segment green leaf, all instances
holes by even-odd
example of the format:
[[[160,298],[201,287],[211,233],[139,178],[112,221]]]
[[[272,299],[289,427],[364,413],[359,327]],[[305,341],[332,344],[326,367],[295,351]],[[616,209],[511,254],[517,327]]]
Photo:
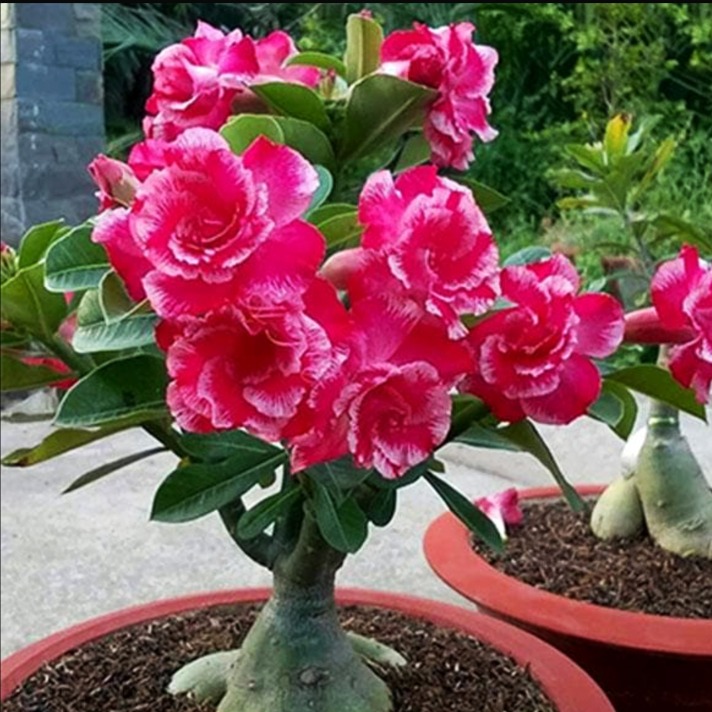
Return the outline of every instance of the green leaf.
[[[23,269],[1,286],[0,293],[1,311],[3,318],[15,327],[22,329],[45,340],[51,339],[67,315],[67,308],[63,295],[50,293],[45,287],[45,267],[42,262]]]
[[[101,439],[108,437],[124,429],[123,427],[110,427],[96,430],[62,429],[54,431],[39,444],[32,448],[21,448],[7,455],[2,461],[3,465],[11,467],[28,467],[52,459],[65,453]]]
[[[67,494],[77,490],[95,482],[117,471],[142,460],[152,456],[166,451],[165,447],[156,447],[124,457],[98,467],[88,472],[81,476],[69,485],[61,494]]]
[[[21,349],[21,347],[28,346],[29,338],[27,334],[15,332],[7,329],[0,329],[0,346],[6,349]]]
[[[340,216],[346,214],[356,214],[358,209],[354,205],[343,203],[334,203],[324,205],[310,212],[308,219],[312,224],[319,226],[331,218]]]
[[[381,489],[369,502],[366,511],[367,518],[375,525],[379,527],[385,527],[391,522],[395,514],[397,506],[397,489]]]
[[[469,188],[473,193],[476,202],[482,211],[488,215],[506,206],[511,202],[510,199],[489,186],[477,181],[466,178],[458,177],[454,179]]]
[[[334,498],[330,490],[322,484],[315,482],[314,497],[312,501],[315,517],[321,533],[328,544],[338,551],[345,553],[356,553],[366,541],[368,533],[368,521],[365,515],[353,498],[349,498],[339,504]]]
[[[511,442],[519,446],[521,450],[534,456],[542,465],[548,469],[561,489],[564,496],[572,509],[578,512],[584,511],[586,507],[584,502],[576,491],[566,479],[549,448],[532,422],[523,419],[500,430]]]
[[[432,151],[429,143],[422,133],[423,132],[419,132],[407,138],[399,155],[394,170],[395,173],[399,173],[412,167],[426,162],[430,159]]]
[[[706,416],[705,407],[696,400],[693,392],[679,384],[667,370],[654,365],[647,364],[624,369],[608,375],[607,380],[622,384],[635,391],[670,405],[697,418],[706,422]]]
[[[504,544],[500,535],[495,526],[488,517],[464,496],[445,482],[431,473],[426,473],[425,478],[454,515],[472,532],[494,551],[501,554],[504,550]]]
[[[100,292],[96,289],[92,289],[85,292],[82,297],[77,308],[77,323],[79,327],[86,326],[90,326],[102,323],[104,319],[104,312],[102,308]]]
[[[625,387],[618,383],[612,381],[604,380],[600,397],[589,409],[588,414],[595,419],[608,425],[622,440],[627,441],[633,429],[637,415],[638,408],[635,399]]]
[[[351,457],[347,456],[339,459],[311,467],[308,472],[317,485],[328,488],[338,505],[347,498],[353,491],[370,478],[373,473],[373,469],[364,469],[356,467]]]
[[[276,454],[243,450],[237,455],[219,463],[195,464],[180,467],[170,474],[159,487],[154,500],[151,517],[152,520],[170,523],[179,523],[191,521],[206,515],[238,499],[251,489],[259,484],[262,478],[284,464],[286,460],[286,453],[275,449]]]
[[[607,170],[604,160],[603,151],[601,147],[594,147],[586,145],[570,144],[565,147],[566,152],[571,156],[582,166],[592,171],[598,176],[602,176],[606,174]]]
[[[18,255],[18,265],[20,269],[34,265],[42,260],[47,250],[54,240],[60,237],[65,231],[64,221],[60,219],[34,226],[27,231],[21,240]]]
[[[486,427],[477,423],[473,423],[469,428],[455,439],[455,441],[469,446],[503,450],[515,452],[521,452],[521,447],[506,436],[503,432],[504,428],[496,429]]]
[[[54,370],[40,366],[30,366],[7,353],[1,353],[0,358],[0,391],[4,392],[23,391],[47,386],[67,378],[67,374],[59,374]]]
[[[536,263],[548,259],[553,255],[549,248],[541,246],[531,246],[519,250],[508,258],[503,263],[505,267],[514,266],[521,266]]]
[[[302,491],[300,487],[295,487],[266,498],[244,514],[240,519],[238,526],[238,536],[242,539],[253,539],[272,524],[298,500],[302,497]]]
[[[135,348],[153,344],[155,340],[155,328],[158,322],[158,316],[151,314],[145,314],[124,318],[124,320],[78,327],[73,337],[72,346],[79,353],[109,352]]]
[[[99,285],[99,296],[100,308],[104,318],[108,322],[123,318],[137,306],[129,296],[123,282],[115,272],[111,271],[106,274]]]
[[[335,168],[335,156],[331,143],[325,134],[318,128],[312,124],[298,119],[283,117],[273,117],[282,131],[284,144],[296,150],[311,163],[317,165],[322,165],[329,169]]]
[[[382,476],[381,474],[374,470],[369,479],[369,483],[378,489],[391,490],[397,490],[411,485],[415,483],[429,471],[430,460],[426,460],[413,467],[400,477],[395,479],[388,479]]]
[[[353,14],[348,17],[346,29],[347,43],[345,58],[345,75],[348,82],[352,83],[376,71],[380,64],[380,52],[384,37],[382,28],[376,21],[361,14]]]
[[[65,235],[51,245],[46,256],[46,271],[45,284],[51,292],[62,292],[79,291],[98,286],[104,276],[110,269],[106,252],[102,246],[91,241],[92,225],[85,224],[71,230]]]
[[[313,51],[306,51],[298,54],[290,58],[287,62],[287,66],[298,65],[312,66],[327,70],[332,70],[344,78],[346,74],[346,66],[342,60],[324,53]]]
[[[285,140],[283,132],[276,118],[265,115],[242,114],[230,120],[221,128],[220,133],[227,141],[231,149],[235,154],[240,155],[260,136],[264,136],[276,143],[283,144]]]
[[[600,179],[596,178],[581,170],[566,169],[556,170],[551,172],[550,176],[557,186],[562,188],[575,190],[586,189],[590,189],[593,185],[598,184]]]
[[[652,222],[652,223],[660,237],[676,237],[679,241],[688,243],[696,246],[705,252],[712,253],[712,231],[706,229],[701,226],[694,225],[676,216],[668,214],[660,214]]]
[[[206,462],[218,462],[239,456],[250,458],[260,455],[267,457],[272,457],[282,453],[280,449],[241,430],[233,430],[229,431],[217,432],[205,434],[184,433],[181,437],[180,442],[186,452],[193,458]]]
[[[327,200],[333,189],[334,183],[331,173],[328,170],[321,166],[315,166],[319,177],[319,186],[307,211],[307,214],[313,210],[317,209]]]
[[[625,154],[628,146],[628,139],[632,121],[630,114],[620,113],[612,118],[607,124],[603,144],[604,150],[611,164],[614,164],[621,157]]]
[[[371,75],[361,80],[353,86],[346,110],[344,140],[339,156],[343,160],[364,156],[396,140],[410,129],[421,125],[425,115],[425,108],[437,95],[434,91],[423,86],[388,75]]]
[[[358,220],[358,213],[344,213],[328,219],[317,225],[326,241],[329,254],[351,247],[357,246],[364,229]]]
[[[60,405],[56,419],[58,425],[66,427],[89,427],[112,423],[126,419],[143,417],[147,419],[164,415],[166,411],[165,397],[168,380],[165,363],[161,358],[145,355],[139,355],[108,362],[84,377],[68,391]]]
[[[264,100],[272,110],[281,115],[305,121],[321,129],[328,131],[331,125],[324,103],[317,93],[304,85],[293,83],[272,82],[263,84],[251,85],[251,91]]]

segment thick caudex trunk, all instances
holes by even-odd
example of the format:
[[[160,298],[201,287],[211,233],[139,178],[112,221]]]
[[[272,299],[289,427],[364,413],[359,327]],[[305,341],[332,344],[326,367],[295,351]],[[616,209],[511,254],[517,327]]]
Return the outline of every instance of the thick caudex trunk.
[[[306,514],[297,544],[290,554],[278,558],[274,566],[274,594],[259,615],[239,651],[204,658],[181,670],[174,678],[170,690],[175,693],[189,693],[198,698],[216,703],[218,712],[392,712],[391,695],[386,685],[368,666],[342,628],[338,619],[334,593],[335,574],[343,562],[343,555],[330,548],[322,539],[313,520]],[[356,644],[357,649],[370,643],[361,639]]]
[[[594,509],[591,522],[594,533],[604,539],[632,536],[644,526],[659,546],[682,556],[699,556],[712,559],[712,492],[701,468],[680,430],[679,415],[675,408],[653,401],[646,433],[633,470],[614,482],[601,497]]]

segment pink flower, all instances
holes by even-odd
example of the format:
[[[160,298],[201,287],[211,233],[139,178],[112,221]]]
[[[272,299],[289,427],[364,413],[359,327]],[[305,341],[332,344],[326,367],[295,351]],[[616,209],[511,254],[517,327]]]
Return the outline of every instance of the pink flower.
[[[376,173],[368,181],[362,193],[359,206],[359,218],[365,229],[362,240],[363,252],[357,257],[352,253],[350,260],[358,260],[359,266],[347,281],[351,298],[388,293],[399,300],[410,299],[426,312],[439,318],[445,323],[452,339],[467,333],[459,318],[466,314],[481,315],[494,303],[499,291],[498,252],[487,223],[469,190],[450,180],[438,177],[434,166],[407,170],[396,179],[387,171]]]
[[[381,55],[383,71],[438,90],[438,96],[429,108],[425,128],[425,135],[432,149],[432,160],[439,165],[465,170],[474,158],[472,133],[485,142],[493,140],[498,133],[488,124],[487,118],[491,111],[488,96],[494,84],[494,69],[498,60],[497,52],[493,48],[474,44],[472,37],[475,27],[469,23],[458,23],[450,26],[433,29],[417,23],[412,31],[397,31],[388,36],[383,45]]]
[[[310,400],[314,413],[312,427],[291,439],[293,469],[297,471],[314,464],[340,457],[350,452],[358,466],[366,468],[374,467],[386,478],[396,478],[429,457],[446,436],[450,426],[451,403],[450,390],[469,368],[469,355],[463,343],[451,341],[439,321],[408,308],[397,308],[385,299],[373,299],[358,303],[351,314],[353,328],[347,355],[314,388]]]
[[[183,131],[191,127],[220,128],[236,108],[245,111],[264,108],[249,90],[249,86],[266,81],[281,80],[305,83],[314,86],[319,80],[320,72],[313,68],[285,66],[288,59],[298,51],[292,41],[284,32],[276,32],[257,42],[237,30],[226,34],[200,21],[195,35],[165,49],[158,55],[153,65],[154,89],[146,107],[150,116],[144,127],[149,138],[173,140]]]
[[[478,498],[475,502],[476,506],[491,520],[504,540],[507,538],[507,525],[518,525],[522,523],[523,519],[523,514],[519,505],[519,496],[516,489],[511,488],[487,497]]]
[[[564,256],[556,255],[548,260],[530,265],[505,268],[502,273],[503,297],[513,303],[512,307],[503,309],[484,319],[472,329],[468,338],[474,354],[475,369],[461,388],[483,399],[500,420],[513,422],[528,416],[542,423],[565,424],[584,414],[600,395],[601,377],[591,358],[602,358],[613,352],[622,340],[624,327],[623,312],[618,302],[608,295],[588,293],[577,297],[579,278],[572,264]]]
[[[169,142],[156,139],[147,139],[134,145],[128,157],[128,164],[131,168],[139,181],[143,182],[155,171],[163,169],[167,163],[167,156],[170,144]]]
[[[176,322],[164,322],[158,329],[158,344],[167,351],[167,366],[171,378],[167,398],[170,409],[180,426],[189,431],[200,432],[244,428],[257,436],[273,442],[281,439],[285,430],[300,413],[300,407],[312,387],[330,367],[333,358],[332,345],[325,330],[305,313],[288,305],[258,304],[255,299],[249,308],[225,308],[200,318],[186,317]]]
[[[122,162],[100,154],[90,163],[88,170],[99,189],[97,196],[100,202],[100,211],[122,206],[126,207],[130,205],[134,198],[139,185],[139,181],[131,167]]]
[[[688,329],[693,332],[691,340],[672,349],[669,366],[674,377],[683,385],[693,389],[699,403],[709,403],[712,380],[712,266],[700,260],[698,252],[694,247],[684,246],[676,259],[665,263],[659,268],[652,281],[652,294],[653,302],[663,326],[672,329]]]
[[[118,209],[100,219],[92,238],[106,247],[113,267],[125,281],[132,297],[139,298],[146,293],[158,315],[166,318],[202,314],[240,300],[248,300],[253,293],[269,293],[275,302],[302,293],[313,279],[325,251],[324,239],[314,227],[297,218],[306,210],[319,183],[316,171],[295,151],[260,138],[241,156],[234,155],[224,139],[209,129],[190,129],[165,150],[165,168],[153,171],[142,184],[130,209]]]

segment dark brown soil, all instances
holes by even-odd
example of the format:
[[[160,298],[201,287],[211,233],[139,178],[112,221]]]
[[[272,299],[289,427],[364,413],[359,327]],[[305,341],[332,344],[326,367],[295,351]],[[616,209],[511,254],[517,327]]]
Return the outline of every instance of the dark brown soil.
[[[254,606],[217,608],[168,618],[124,630],[82,647],[43,667],[2,705],[2,712],[210,712],[184,699],[176,700],[164,692],[173,672],[189,661],[207,653],[238,647],[257,613]],[[349,607],[342,610],[342,619],[346,628],[376,638],[400,651],[410,662],[402,671],[380,671],[394,693],[396,712],[555,712],[554,707],[528,673],[509,658],[472,639],[393,612]]]
[[[475,542],[473,547],[499,570],[528,584],[565,597],[619,609],[673,617],[705,619],[712,619],[712,561],[700,558],[683,558],[659,548],[647,536],[612,542],[601,542],[591,533],[586,516],[574,514],[565,503],[558,501],[551,503],[525,503],[523,507],[525,517],[523,525],[514,528],[510,531],[505,555],[498,557]]]

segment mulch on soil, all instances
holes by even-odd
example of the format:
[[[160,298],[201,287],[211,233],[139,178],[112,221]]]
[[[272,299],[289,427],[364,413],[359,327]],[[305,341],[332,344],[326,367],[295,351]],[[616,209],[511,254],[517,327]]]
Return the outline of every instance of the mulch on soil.
[[[43,667],[2,705],[2,712],[211,712],[184,699],[177,700],[164,692],[173,672],[189,661],[208,653],[238,647],[257,614],[257,606],[242,606],[209,609],[166,618],[147,624],[132,627],[82,647]],[[377,638],[405,655],[410,664],[402,670],[379,671],[394,692],[395,712],[556,712],[530,674],[508,657],[483,644],[457,633],[393,612],[347,606],[341,613],[345,627],[360,634]]]
[[[473,542],[474,549],[499,570],[528,584],[565,597],[608,607],[671,617],[712,619],[712,561],[700,558],[683,558],[657,547],[647,535],[633,539],[605,542],[598,540],[590,530],[587,516],[576,514],[562,501],[546,503],[523,503],[524,524],[510,530],[505,554],[499,557],[477,542]]]

